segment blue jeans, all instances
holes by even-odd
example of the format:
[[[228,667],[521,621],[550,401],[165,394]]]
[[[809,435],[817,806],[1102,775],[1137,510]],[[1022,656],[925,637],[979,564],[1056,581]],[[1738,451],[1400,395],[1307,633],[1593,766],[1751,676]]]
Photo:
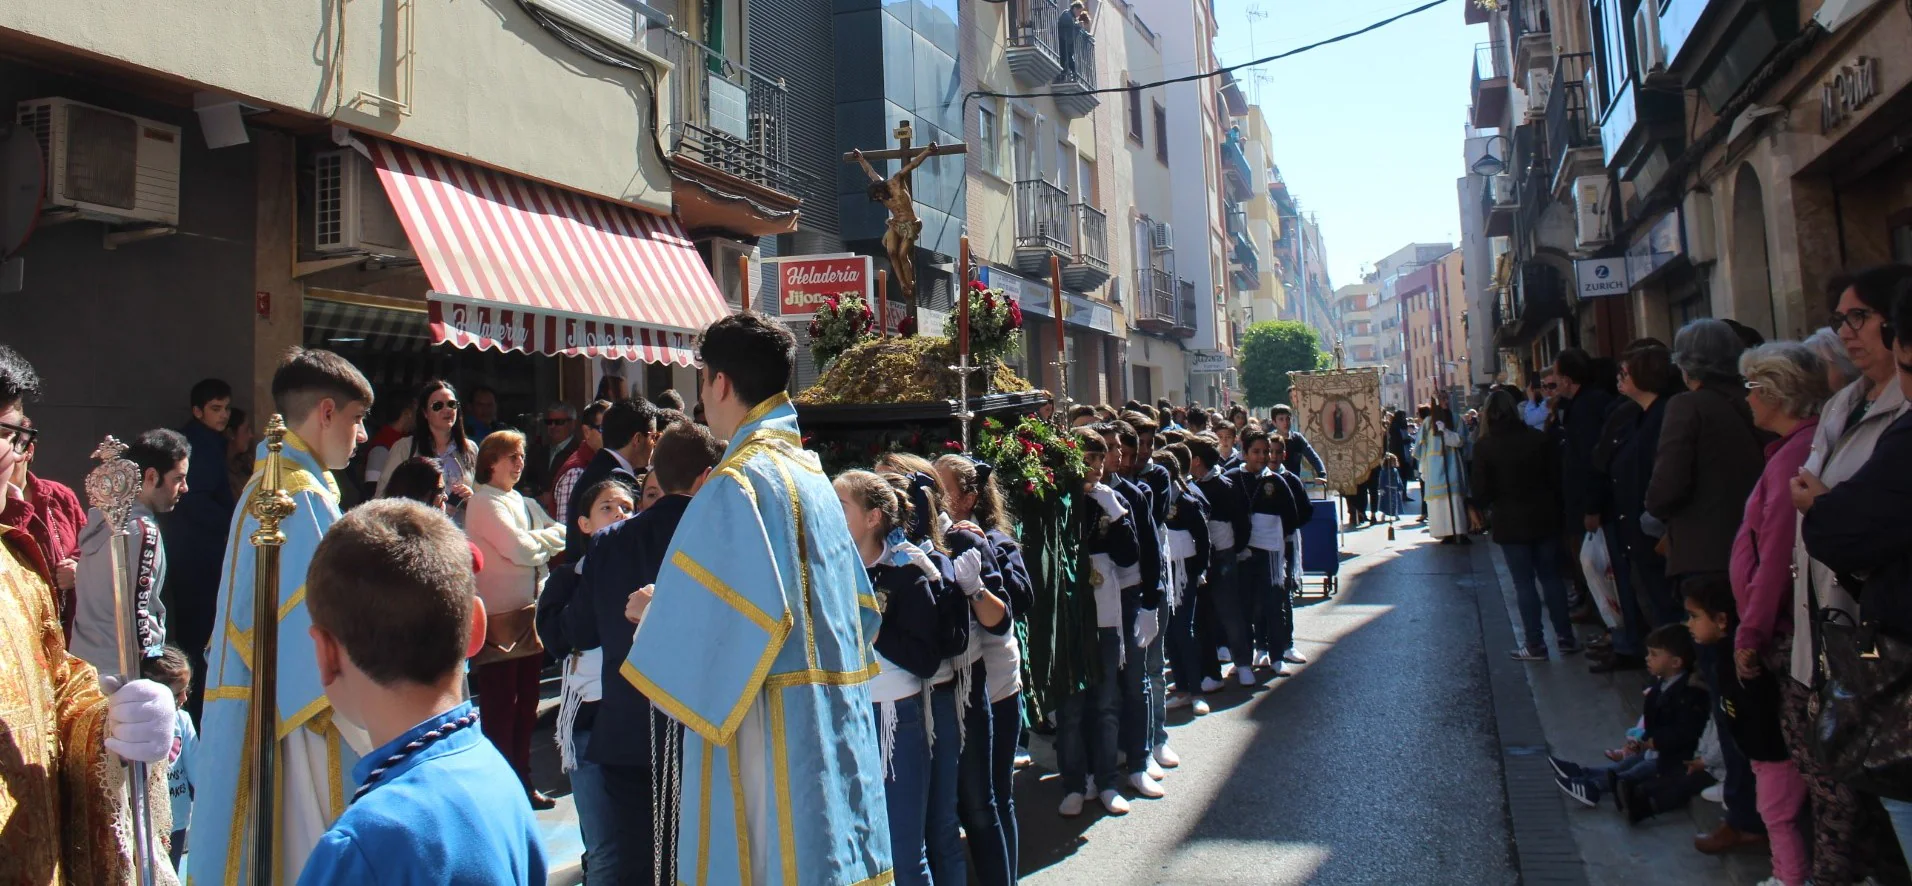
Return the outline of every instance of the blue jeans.
[[[910,696],[895,701],[896,723],[885,779],[886,804],[896,883],[900,886],[930,886],[931,879],[925,841],[931,759],[921,696]],[[883,721],[879,707],[878,722]]]
[[[990,770],[998,820],[1003,832],[1008,878],[1006,882],[1012,885],[1018,880],[1019,858],[1019,831],[1015,814],[1014,787],[1015,759],[1021,738],[1022,698],[1019,692],[991,705],[992,749]]]
[[[1630,559],[1617,526],[1603,526],[1601,532],[1607,546],[1620,608],[1621,624],[1611,629],[1612,649],[1615,654],[1636,657],[1645,657],[1644,638],[1650,630],[1631,575]]]
[[[1147,651],[1135,642],[1135,625],[1140,606],[1125,602],[1123,624],[1119,639],[1122,646],[1122,666],[1119,673],[1120,702],[1121,700],[1119,746],[1126,757],[1125,766],[1128,773],[1145,772],[1148,758],[1152,711],[1148,696],[1149,688]],[[1156,657],[1158,672],[1160,658]]]
[[[931,711],[934,732],[930,749],[929,784],[926,820],[926,848],[934,883],[961,883],[967,882],[967,862],[960,833],[958,789],[961,753],[961,732],[958,719],[955,687],[958,681],[953,680],[932,690]]]
[[[584,858],[585,883],[589,886],[617,882],[618,853],[615,837],[616,810],[615,803],[604,781],[601,766],[584,759],[593,733],[592,729],[573,729],[573,741],[577,757],[577,766],[570,774],[570,782],[585,851]]]
[[[1569,764],[1568,769],[1574,779],[1583,783],[1589,788],[1591,798],[1598,800],[1607,787],[1609,774],[1616,776],[1620,781],[1639,782],[1652,778],[1658,773],[1658,760],[1648,758],[1641,754],[1631,755],[1616,763],[1589,767]]]
[[[996,744],[994,710],[987,700],[983,667],[979,661],[976,668],[969,705],[965,713],[966,729],[961,756],[959,787],[959,811],[978,881],[986,886],[997,886],[1010,882],[1013,877],[996,794],[994,767]],[[1013,730],[1015,723],[1004,723],[1001,728]]]
[[[1058,713],[1057,760],[1065,793],[1086,793],[1088,777],[1093,774],[1100,789],[1115,789],[1120,780],[1117,765],[1118,740],[1121,712],[1119,659],[1122,653],[1122,640],[1118,628],[1100,628],[1097,632],[1097,654],[1100,660],[1101,677],[1084,690],[1070,695]]]
[[[1576,643],[1568,606],[1566,589],[1558,570],[1559,542],[1551,536],[1535,542],[1499,544],[1514,584],[1525,636],[1525,644],[1529,649],[1544,650],[1546,646],[1541,621],[1542,595],[1536,588],[1536,577],[1545,595],[1544,602],[1558,641],[1563,644]]]

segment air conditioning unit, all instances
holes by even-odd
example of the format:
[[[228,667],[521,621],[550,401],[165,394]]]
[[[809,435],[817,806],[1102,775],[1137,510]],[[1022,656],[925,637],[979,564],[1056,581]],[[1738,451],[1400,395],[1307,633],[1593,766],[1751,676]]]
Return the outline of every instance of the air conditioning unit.
[[[179,198],[180,127],[58,97],[21,102],[17,107],[16,123],[35,134],[46,163],[46,205],[65,209],[71,216],[117,224],[139,223],[164,226],[177,226]]]
[[[1550,70],[1536,69],[1527,72],[1527,84],[1525,92],[1527,100],[1525,117],[1530,121],[1544,119],[1554,79],[1554,72]]]
[[[355,150],[349,148],[320,152],[314,156],[311,237],[312,250],[318,253],[334,255],[364,254],[388,257],[416,257],[409,240],[369,160]]]
[[[1514,181],[1510,174],[1502,173],[1492,176],[1489,180],[1491,188],[1494,205],[1507,205],[1515,202]]]
[[[1596,175],[1578,177],[1574,183],[1574,203],[1576,215],[1576,247],[1583,251],[1608,245],[1611,241],[1609,206],[1608,180],[1605,176]]]
[[[1666,68],[1666,61],[1660,38],[1660,28],[1657,3],[1642,3],[1634,13],[1633,26],[1638,68],[1642,78],[1664,72]]]
[[[1173,248],[1173,234],[1171,226],[1165,222],[1154,222],[1151,227],[1151,245],[1154,250],[1168,250]]]

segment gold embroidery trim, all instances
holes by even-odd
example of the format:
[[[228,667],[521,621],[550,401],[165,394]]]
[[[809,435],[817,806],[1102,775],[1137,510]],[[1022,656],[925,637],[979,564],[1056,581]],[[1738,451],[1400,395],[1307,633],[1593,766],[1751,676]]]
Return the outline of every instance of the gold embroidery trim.
[[[752,882],[750,861],[751,857],[745,795],[740,768],[739,741],[734,739],[725,749],[730,777],[738,850],[739,882],[747,886]]]
[[[723,602],[744,616],[760,628],[773,633],[778,624],[767,612],[739,594],[681,550],[673,555],[671,562]]]
[[[774,674],[766,678],[765,686],[766,690],[779,690],[803,685],[850,686],[859,685],[873,679],[880,671],[880,664],[873,663],[867,667],[848,671],[831,671],[815,669]]]
[[[780,692],[769,692],[767,696],[767,714],[771,721],[772,742],[771,765],[776,799],[779,839],[784,883],[794,884],[799,882],[796,866],[797,851],[793,823],[793,808],[790,783],[782,696]]]
[[[802,628],[804,633],[806,664],[813,669],[820,667],[815,636],[815,612],[811,596],[811,578],[807,532],[800,492],[782,460],[773,457],[771,461],[784,485],[792,507],[792,517],[795,539],[800,598],[803,612]]]
[[[700,755],[700,768],[699,785],[700,807],[699,812],[700,822],[697,861],[697,883],[702,884],[708,883],[709,855],[711,836],[710,820],[711,816],[712,757],[717,748],[707,746]]]

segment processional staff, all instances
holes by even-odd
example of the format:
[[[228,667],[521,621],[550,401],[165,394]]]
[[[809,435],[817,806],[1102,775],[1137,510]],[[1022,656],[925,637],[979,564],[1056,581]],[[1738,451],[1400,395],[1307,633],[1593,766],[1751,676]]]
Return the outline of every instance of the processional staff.
[[[276,777],[277,725],[276,673],[277,667],[280,551],[287,538],[279,525],[297,509],[293,498],[284,487],[283,446],[287,429],[281,415],[273,414],[265,425],[266,454],[257,490],[246,506],[259,525],[248,540],[255,548],[251,659],[253,664],[248,731],[251,737],[250,782],[254,787],[249,796],[253,882],[271,884],[277,880],[274,840],[278,781]]]
[[[84,484],[90,504],[102,513],[110,533],[107,548],[117,643],[117,672],[121,685],[140,678],[139,666],[144,647],[139,634],[138,601],[130,596],[137,593],[137,582],[130,580],[127,571],[131,563],[128,526],[132,508],[143,478],[139,466],[122,456],[127,446],[108,434],[92,454],[101,464],[88,474]],[[135,882],[141,886],[151,886],[155,881],[154,833],[147,793],[148,767],[143,762],[124,761],[132,833]]]

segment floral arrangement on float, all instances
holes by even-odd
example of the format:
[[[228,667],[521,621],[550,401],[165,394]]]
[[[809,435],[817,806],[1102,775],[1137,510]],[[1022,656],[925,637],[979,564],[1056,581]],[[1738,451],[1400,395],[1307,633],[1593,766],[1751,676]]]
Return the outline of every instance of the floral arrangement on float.
[[[1020,305],[1000,288],[990,288],[978,279],[969,283],[965,291],[968,307],[968,352],[975,364],[1000,363],[1017,350],[1019,336],[1025,322]],[[962,332],[960,325],[949,333],[953,342]]]
[[[1012,498],[1018,514],[1031,514],[1060,495],[1076,489],[1087,470],[1077,442],[1056,423],[1026,414],[1010,424],[993,417],[983,420],[976,442],[976,456],[993,465],[1006,494]]]
[[[812,317],[808,329],[812,355],[818,367],[826,366],[857,344],[875,337],[875,316],[864,299],[856,295],[827,295],[823,304]]]

